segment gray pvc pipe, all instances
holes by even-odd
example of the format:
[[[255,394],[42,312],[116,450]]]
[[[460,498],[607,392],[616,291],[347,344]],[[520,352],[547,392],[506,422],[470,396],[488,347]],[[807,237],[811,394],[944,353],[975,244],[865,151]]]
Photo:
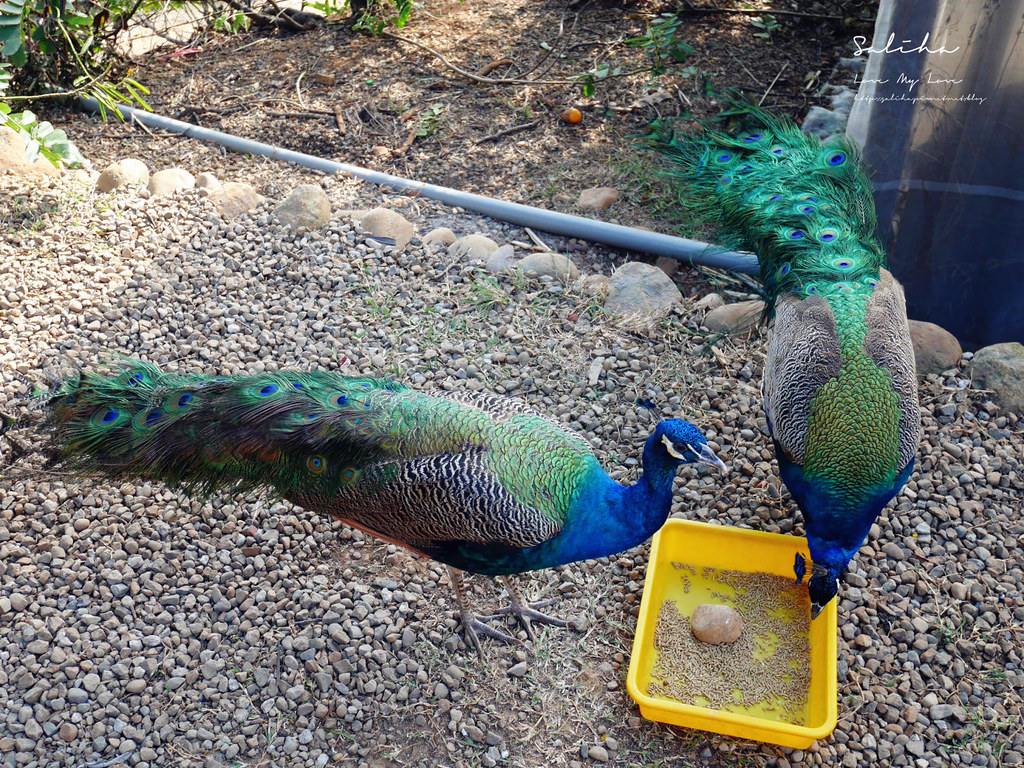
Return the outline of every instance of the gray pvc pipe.
[[[722,250],[703,242],[656,233],[500,200],[422,182],[415,181],[258,142],[122,105],[116,107],[124,118],[201,140],[212,141],[239,152],[259,155],[290,162],[327,173],[342,173],[472,211],[497,219],[555,234],[573,237],[614,247],[668,257],[697,264],[751,274],[758,273],[757,256]],[[100,110],[95,100],[82,97],[81,101],[87,109],[95,112]]]

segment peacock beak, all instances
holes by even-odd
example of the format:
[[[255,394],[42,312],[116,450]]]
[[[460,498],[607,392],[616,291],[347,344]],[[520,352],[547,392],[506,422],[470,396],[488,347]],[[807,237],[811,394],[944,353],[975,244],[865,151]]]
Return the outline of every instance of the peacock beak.
[[[728,471],[728,467],[715,453],[707,444],[702,444],[695,449],[698,456],[698,461],[718,468],[724,471]]]

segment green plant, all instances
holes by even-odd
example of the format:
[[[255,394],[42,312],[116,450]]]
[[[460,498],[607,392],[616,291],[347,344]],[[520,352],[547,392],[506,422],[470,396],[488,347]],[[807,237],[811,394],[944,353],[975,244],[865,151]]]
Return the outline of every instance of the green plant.
[[[596,65],[589,71],[575,77],[575,79],[581,86],[582,95],[586,97],[593,96],[596,91],[596,86],[598,82],[612,76],[617,76],[623,73],[621,66],[617,66],[613,67],[605,61]]]
[[[770,40],[772,33],[781,28],[774,16],[768,14],[762,17],[758,16],[751,17],[750,21],[751,25],[761,31],[753,33],[755,37]]]
[[[433,135],[439,130],[446,107],[441,104],[436,104],[426,109],[420,117],[420,125],[415,135],[419,138],[425,138]]]
[[[49,122],[38,120],[34,113],[28,110],[18,113],[12,113],[9,104],[0,102],[0,118],[3,124],[22,134],[26,141],[26,160],[33,163],[40,155],[56,166],[79,164],[83,162],[82,156],[63,130],[54,128]]]
[[[401,29],[406,25],[413,9],[413,0],[315,0],[305,4],[329,16],[344,15],[351,10],[356,16],[354,28],[379,36],[389,25]]]
[[[685,62],[694,49],[679,39],[678,30],[682,21],[675,13],[663,13],[648,22],[645,34],[625,41],[629,46],[643,49],[648,59],[652,79],[659,77],[667,72],[670,62],[681,63]]]

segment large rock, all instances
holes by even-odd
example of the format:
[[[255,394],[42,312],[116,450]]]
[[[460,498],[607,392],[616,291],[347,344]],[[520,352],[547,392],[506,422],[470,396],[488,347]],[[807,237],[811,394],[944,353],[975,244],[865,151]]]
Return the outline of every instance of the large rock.
[[[514,265],[516,260],[514,247],[510,244],[506,244],[501,246],[490,254],[486,263],[486,271],[493,273],[499,273],[509,268]]]
[[[440,227],[432,230],[423,237],[423,243],[426,245],[438,245],[447,247],[456,241],[456,236],[452,230],[446,227]]]
[[[170,168],[155,172],[149,177],[148,189],[152,197],[157,197],[171,194],[182,189],[195,188],[195,178],[189,171],[179,168]]]
[[[579,271],[573,262],[565,256],[554,252],[541,252],[529,254],[519,261],[517,265],[526,275],[537,276],[549,276],[557,279],[564,283],[568,283],[579,277]]]
[[[1017,342],[1006,342],[982,348],[975,353],[970,365],[974,385],[979,388],[993,390],[992,400],[1003,408],[1024,413],[1024,345]]]
[[[655,266],[639,262],[629,262],[618,268],[609,279],[609,294],[604,304],[606,310],[614,315],[659,314],[667,312],[683,298],[680,290],[670,278],[660,269]]]
[[[600,187],[584,190],[580,193],[577,204],[582,210],[602,211],[606,210],[618,200],[619,194],[615,189],[607,187]]]
[[[126,186],[147,185],[150,179],[150,172],[145,163],[135,158],[125,158],[110,165],[102,171],[96,183],[97,190],[101,192],[110,192]]]
[[[322,227],[329,223],[331,214],[330,203],[326,194],[320,186],[312,184],[304,184],[297,187],[282,201],[276,207],[274,212],[279,221],[293,230],[304,229],[311,231]]]
[[[956,337],[938,325],[928,322],[909,320],[909,327],[914,350],[917,374],[920,378],[930,373],[938,373],[956,367],[962,357],[962,349]]]
[[[216,175],[210,172],[202,172],[196,176],[196,187],[200,189],[208,189],[211,193],[223,189],[223,185]]]
[[[253,210],[260,204],[262,197],[252,186],[246,183],[234,182],[224,182],[220,188],[212,192],[209,198],[215,207],[219,216],[225,221],[231,221]]]
[[[484,235],[472,234],[458,239],[449,245],[448,253],[453,256],[461,257],[467,261],[485,263],[489,256],[499,248],[498,243]]]
[[[382,207],[371,209],[360,221],[360,228],[368,235],[383,242],[392,242],[397,253],[402,251],[408,244],[416,232],[412,223],[396,212]]]
[[[37,158],[34,162],[30,163],[25,159],[26,143],[20,133],[4,126],[0,128],[0,171],[9,170],[21,175],[34,175],[57,176],[61,171],[44,158]]]
[[[733,303],[718,307],[708,312],[703,321],[703,325],[714,333],[735,333],[744,331],[756,325],[760,318],[765,304],[761,301],[756,300]]]

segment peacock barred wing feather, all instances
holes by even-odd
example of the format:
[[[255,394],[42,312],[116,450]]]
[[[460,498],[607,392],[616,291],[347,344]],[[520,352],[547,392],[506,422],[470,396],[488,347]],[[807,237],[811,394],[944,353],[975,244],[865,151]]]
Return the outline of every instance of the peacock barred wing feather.
[[[727,110],[699,133],[682,135],[663,125],[656,128],[652,143],[672,161],[667,174],[681,182],[680,203],[717,228],[717,240],[725,246],[756,252],[766,301],[765,320],[775,319],[770,334],[763,387],[766,415],[775,441],[782,477],[803,511],[815,570],[810,589],[817,605],[835,594],[837,580],[861,545],[878,513],[898,492],[910,474],[920,438],[916,377],[902,288],[887,270],[884,252],[875,235],[876,222],[870,184],[854,146],[840,137],[824,141],[803,134],[795,125],[734,98]]]

